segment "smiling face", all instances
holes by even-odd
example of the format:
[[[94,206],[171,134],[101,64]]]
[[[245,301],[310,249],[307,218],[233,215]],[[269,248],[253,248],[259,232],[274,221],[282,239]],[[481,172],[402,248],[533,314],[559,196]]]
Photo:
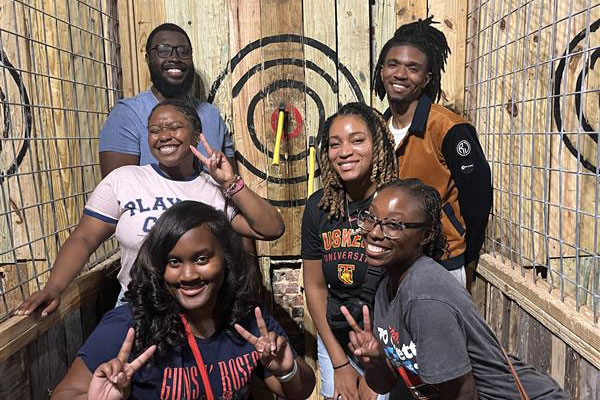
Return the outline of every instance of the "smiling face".
[[[430,241],[427,228],[404,229],[398,238],[392,240],[384,237],[380,225],[376,225],[372,230],[365,235],[367,261],[370,266],[385,267],[391,270],[406,269],[419,257],[423,254],[423,246]],[[379,192],[372,202],[369,210],[378,220],[385,219],[394,220],[409,223],[419,223],[424,222],[425,218],[422,207],[414,197],[405,188],[389,187]]]
[[[372,137],[367,124],[361,117],[354,115],[345,115],[335,118],[329,130],[329,138],[328,157],[334,169],[342,181],[346,184],[361,183],[366,181],[370,181],[373,159],[373,148]]]
[[[408,45],[400,45],[390,48],[386,55],[381,72],[381,76],[389,102],[410,103],[418,100],[421,94],[431,79],[431,72],[428,72],[428,63],[427,56],[422,51],[415,47]]]
[[[157,49],[152,49],[146,56],[147,61],[150,71],[151,79],[158,92],[166,98],[176,97],[187,93],[193,84],[194,74],[194,67],[192,58],[186,59],[180,58],[175,49],[168,58],[159,58]],[[164,30],[159,32],[153,37],[150,49],[162,44],[167,44],[173,46],[191,46],[186,37],[182,33],[174,31]]]
[[[199,226],[188,231],[180,237],[173,249],[169,252],[167,264],[165,268],[164,277],[168,289],[182,307],[189,312],[195,311],[212,313],[217,300],[219,291],[223,284],[225,273],[223,250],[216,238],[210,230],[204,226]]]
[[[152,154],[162,167],[169,169],[178,168],[183,176],[189,176],[193,171],[193,155],[188,147],[191,145],[196,146],[197,138],[198,133],[193,132],[193,128],[191,122],[175,107],[171,105],[164,105],[155,109],[148,123],[148,143]]]

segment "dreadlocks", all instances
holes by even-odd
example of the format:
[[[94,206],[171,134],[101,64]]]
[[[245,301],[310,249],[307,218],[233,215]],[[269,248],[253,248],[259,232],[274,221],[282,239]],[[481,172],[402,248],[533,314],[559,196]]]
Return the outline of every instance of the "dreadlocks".
[[[344,105],[334,114],[327,119],[324,126],[324,132],[320,147],[320,163],[322,176],[323,194],[319,207],[329,211],[329,218],[340,218],[344,213],[345,192],[344,185],[329,159],[328,153],[329,147],[329,133],[332,123],[339,116],[356,115],[365,121],[370,132],[373,145],[373,162],[370,180],[376,183],[378,189],[396,178],[397,170],[396,158],[394,152],[394,139],[381,113],[363,103],[354,102]]]
[[[407,45],[415,47],[421,51],[426,55],[428,62],[428,71],[433,75],[430,81],[422,92],[435,101],[439,100],[441,93],[441,73],[444,69],[447,58],[451,51],[447,43],[445,35],[439,30],[431,25],[439,23],[434,21],[432,16],[424,20],[420,19],[415,22],[403,25],[397,29],[393,37],[385,43],[380,53],[379,58],[374,73],[373,85],[377,94],[381,100],[387,94],[381,77],[381,73],[388,51],[393,47],[401,45]]]

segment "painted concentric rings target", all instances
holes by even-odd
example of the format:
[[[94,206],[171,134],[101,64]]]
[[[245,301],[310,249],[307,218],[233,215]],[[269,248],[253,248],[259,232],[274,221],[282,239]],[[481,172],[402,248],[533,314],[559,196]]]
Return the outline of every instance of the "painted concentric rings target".
[[[318,114],[318,131],[316,139],[317,146],[321,142],[322,128],[328,113],[336,110],[325,110],[323,96],[337,96],[339,91],[339,82],[344,79],[354,95],[356,101],[364,101],[364,97],[357,81],[346,66],[340,63],[334,50],[321,42],[308,37],[291,34],[284,34],[265,37],[254,41],[246,46],[230,60],[228,67],[219,75],[213,83],[209,92],[208,101],[212,103],[218,96],[231,95],[234,100],[239,96],[247,82],[260,72],[279,66],[292,66],[312,71],[322,78],[330,90],[328,93],[320,93],[302,81],[291,79],[278,79],[267,83],[256,93],[252,94],[246,110],[245,123],[253,145],[256,150],[271,160],[274,152],[265,143],[261,142],[257,133],[255,119],[265,117],[256,113],[258,104],[270,95],[281,90],[290,90],[302,92],[316,107]],[[230,94],[221,89],[223,80],[239,67],[241,61],[253,52],[270,45],[279,43],[299,43],[316,49],[334,64],[338,74],[335,78],[325,71],[322,66],[317,65],[314,61],[296,58],[278,58],[267,60],[252,66],[245,71],[236,82],[232,82],[232,89]],[[278,177],[270,175],[250,163],[244,153],[248,149],[241,151],[236,150],[236,160],[261,180],[265,180],[271,183],[284,185],[295,184],[307,181],[307,176]],[[302,128],[303,116],[294,108],[287,110],[296,125],[287,139],[290,140],[299,135]],[[288,207],[304,205],[305,198],[285,200],[268,200],[273,204],[280,207]],[[305,162],[309,152],[305,149],[288,155],[285,162]]]
[[[569,151],[581,164],[586,169],[596,174],[600,171],[596,163],[598,140],[598,132],[600,128],[598,121],[598,103],[593,101],[592,93],[588,92],[582,101],[582,89],[589,86],[586,82],[592,81],[589,77],[593,74],[600,75],[600,68],[594,70],[600,55],[600,48],[596,48],[589,56],[589,62],[584,64],[585,57],[581,57],[579,62],[573,53],[577,54],[582,45],[586,43],[600,43],[600,20],[596,20],[589,28],[581,31],[572,39],[564,53],[555,71],[554,88],[554,105],[553,110],[555,123],[565,145]],[[572,99],[562,100],[566,95],[562,92],[573,93]],[[596,118],[588,118],[588,112],[596,112]],[[577,69],[571,65],[574,61],[578,62]],[[586,134],[577,136],[582,130]]]
[[[30,101],[20,74],[9,60],[7,54],[0,48],[0,67],[7,69],[6,79],[0,80],[0,125],[2,130],[2,134],[0,142],[0,186],[8,176],[15,173],[23,161],[27,152],[31,135],[32,123],[32,117]]]

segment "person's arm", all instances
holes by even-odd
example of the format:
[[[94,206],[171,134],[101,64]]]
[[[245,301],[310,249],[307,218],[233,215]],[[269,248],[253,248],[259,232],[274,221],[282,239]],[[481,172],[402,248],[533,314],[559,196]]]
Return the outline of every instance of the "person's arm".
[[[265,385],[274,393],[279,397],[286,399],[305,399],[310,396],[314,388],[316,382],[314,373],[310,366],[298,355],[295,359],[297,365],[298,371],[294,377],[290,381],[283,383],[278,380],[275,376],[271,375],[264,380]]]
[[[141,368],[155,352],[157,345],[152,345],[130,363],[129,358],[133,345],[135,334],[134,328],[130,328],[116,357],[104,363],[100,364],[92,374],[83,360],[77,357],[65,376],[53,393],[52,400],[80,399],[85,400],[89,399],[98,400],[122,400],[129,397],[131,390],[131,380],[135,372]]]
[[[264,240],[273,240],[279,238],[283,233],[285,229],[282,217],[276,209],[264,199],[251,190],[248,186],[244,185],[243,188],[231,196],[231,199],[240,212],[232,221],[232,225],[236,232],[246,236]],[[203,134],[200,134],[200,141],[209,155],[208,157],[204,156],[194,147],[190,146],[191,150],[195,155],[207,168],[210,175],[221,187],[225,189],[229,188],[236,178],[231,165],[227,160],[223,153],[212,149]]]
[[[41,314],[42,318],[58,309],[60,302],[60,297],[66,288],[75,278],[83,268],[89,257],[100,245],[115,232],[115,225],[84,214],[78,225],[61,248],[52,267],[49,279],[43,290],[34,292],[31,296],[20,305],[16,312],[17,315],[28,315],[42,305],[46,305]]]
[[[491,171],[480,144],[474,127],[469,124],[460,124],[451,128],[444,138],[442,145],[442,153],[457,187],[460,210],[466,225],[466,241],[465,264],[477,259],[484,240],[486,228],[492,204],[492,194]]]
[[[109,173],[118,168],[127,165],[139,165],[139,155],[135,155],[115,152],[111,151],[105,151],[100,153],[99,154],[100,166],[102,178],[105,178]]]
[[[67,372],[67,373],[63,379],[55,389],[52,394],[52,400],[88,400],[88,390],[92,378],[92,374],[87,367],[81,358],[77,357]]]
[[[335,391],[341,393],[345,399],[355,397],[357,393],[357,380],[359,376],[356,371],[348,362],[348,358],[343,348],[334,335],[327,321],[326,312],[328,293],[327,285],[322,270],[322,260],[317,260],[303,259],[303,274],[306,298],[306,304],[312,319],[319,334],[326,348],[334,368],[346,364],[344,367],[334,369],[334,383]]]
[[[440,400],[477,400],[479,399],[475,381],[472,371],[460,377],[435,385],[438,390]]]

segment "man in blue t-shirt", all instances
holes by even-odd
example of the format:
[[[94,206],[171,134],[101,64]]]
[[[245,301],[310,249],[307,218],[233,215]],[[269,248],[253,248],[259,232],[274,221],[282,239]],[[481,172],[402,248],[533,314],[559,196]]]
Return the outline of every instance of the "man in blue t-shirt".
[[[156,162],[147,144],[147,119],[154,106],[165,99],[187,97],[194,81],[194,68],[190,38],[183,29],[175,24],[165,23],[155,28],[148,37],[146,45],[146,59],[150,72],[152,84],[150,89],[133,97],[119,100],[110,113],[100,133],[100,141],[99,145],[101,172],[104,177],[113,170],[124,165],[144,165]],[[196,109],[201,120],[204,135],[212,148],[221,150],[229,158],[233,165],[234,152],[231,137],[219,112],[213,105],[188,97]],[[198,150],[206,155],[204,147],[199,146]]]

